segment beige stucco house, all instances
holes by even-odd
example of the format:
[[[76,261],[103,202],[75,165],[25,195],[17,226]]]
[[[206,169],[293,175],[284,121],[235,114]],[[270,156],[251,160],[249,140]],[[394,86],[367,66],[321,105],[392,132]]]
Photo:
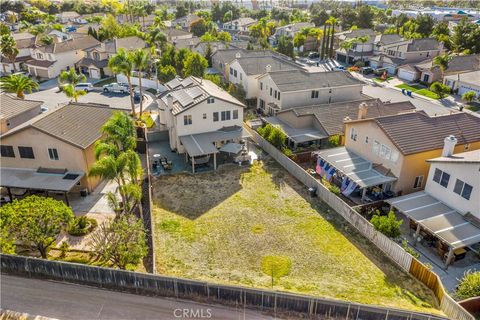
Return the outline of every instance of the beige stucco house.
[[[1,93],[0,96],[0,134],[2,134],[28,121],[37,116],[41,113],[41,107],[43,103],[42,101],[37,101],[31,100],[21,99],[9,94]]]

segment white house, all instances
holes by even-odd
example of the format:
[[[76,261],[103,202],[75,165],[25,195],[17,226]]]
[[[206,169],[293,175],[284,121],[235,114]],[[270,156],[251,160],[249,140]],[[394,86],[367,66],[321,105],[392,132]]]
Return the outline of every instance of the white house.
[[[248,28],[252,25],[256,23],[256,20],[252,18],[248,17],[243,17],[232,21],[230,21],[223,23],[222,28],[223,30],[232,31],[248,31]]]
[[[193,23],[201,19],[200,17],[194,14],[188,14],[188,15],[174,20],[171,22],[171,26],[174,27],[180,27],[183,29],[189,30],[192,23]]]
[[[277,27],[274,34],[270,37],[269,36],[269,41],[271,45],[275,45],[279,42],[278,41],[281,36],[285,36],[293,39],[294,35],[302,30],[301,29],[309,27],[315,27],[314,23],[308,22],[300,22],[298,23],[290,24],[285,26]]]
[[[358,29],[354,30],[350,30],[334,34],[334,44],[337,49],[335,51],[336,55],[336,59],[344,63],[353,64],[357,61],[362,60],[364,61],[369,59],[373,54],[374,48],[375,32],[371,29]],[[362,43],[358,41],[354,43],[351,49],[347,51],[341,48],[340,49],[340,44],[345,41],[350,41],[360,37],[366,37],[368,38],[366,42]]]
[[[54,43],[50,45],[38,47],[31,49],[31,57],[33,58],[25,63],[31,75],[46,79],[56,78],[62,71],[72,67],[85,56],[84,50],[91,47],[97,46],[100,43],[94,38],[87,35],[83,35],[58,43]]]
[[[184,79],[177,78],[165,84],[169,90],[162,94],[158,102],[160,117],[160,122],[168,127],[170,145],[171,149],[186,155],[186,159],[191,159],[194,172],[194,163],[198,163],[199,159],[213,156],[214,168],[216,168],[216,156],[218,149],[229,142],[238,141],[243,137],[243,111],[246,106],[209,80],[192,77]]]
[[[444,82],[445,84],[454,90],[458,90],[458,94],[460,96],[469,91],[474,91],[479,99],[480,95],[480,71],[471,71],[473,72],[468,72],[455,75],[447,76],[445,77]]]
[[[16,71],[20,71],[24,69],[25,62],[31,59],[31,49],[35,47],[36,40],[36,36],[27,32],[23,33],[15,33],[11,36],[15,39],[19,52],[14,62],[16,67],[14,69],[13,63],[6,58],[7,57],[2,56],[0,61],[2,66],[1,71],[6,74]]]
[[[81,15],[74,11],[66,11],[64,12],[63,12],[56,14],[57,21],[63,24],[75,22],[80,16]]]
[[[285,71],[268,72],[258,77],[258,96],[257,107],[262,110],[265,114],[274,115],[279,111],[292,108],[347,101],[360,100],[365,97],[361,94],[364,83],[345,72],[339,71],[309,73],[301,70],[287,70]]]

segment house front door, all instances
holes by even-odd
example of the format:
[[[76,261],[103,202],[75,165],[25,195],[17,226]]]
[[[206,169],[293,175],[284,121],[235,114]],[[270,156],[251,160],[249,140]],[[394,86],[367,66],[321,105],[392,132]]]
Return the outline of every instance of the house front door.
[[[425,74],[423,80],[424,82],[428,82],[429,80],[430,75],[429,74]]]

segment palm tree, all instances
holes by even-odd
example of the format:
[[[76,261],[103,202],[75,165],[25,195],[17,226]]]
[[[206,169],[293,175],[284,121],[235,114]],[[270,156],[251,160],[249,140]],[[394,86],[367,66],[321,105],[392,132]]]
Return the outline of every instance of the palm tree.
[[[82,74],[77,74],[75,70],[71,68],[67,71],[62,71],[60,75],[59,74],[58,82],[62,84],[70,84],[74,86],[75,86],[79,83],[87,81],[86,80],[86,76]]]
[[[443,80],[444,73],[447,68],[448,68],[449,64],[449,63],[452,58],[450,55],[446,54],[438,56],[436,56],[433,60],[433,65],[439,66],[440,69],[442,74],[442,78]]]
[[[337,19],[332,16],[329,16],[331,17],[327,20],[331,26],[331,31],[330,36],[331,34],[330,45],[330,49],[328,50],[329,54],[330,57],[333,58],[333,50],[334,42],[335,26],[338,25],[338,19]]]
[[[362,45],[369,41],[369,37],[370,38],[368,35],[364,35],[366,36],[363,36],[355,38],[355,42],[360,42]],[[363,61],[363,49],[362,47],[361,56],[361,61]]]
[[[137,118],[141,119],[143,111],[143,102],[142,81],[143,71],[145,71],[145,69],[149,67],[150,56],[147,52],[141,49],[139,49],[131,53],[131,57],[134,67],[137,70],[138,74],[139,84],[140,104],[140,108],[139,117]]]
[[[325,54],[325,43],[328,38],[327,25],[327,23],[325,23],[323,33],[324,35],[322,43],[321,54],[321,58],[323,61]]]
[[[135,106],[134,102],[132,84],[131,79],[134,67],[131,57],[124,48],[120,48],[116,55],[112,56],[109,60],[108,65],[111,70],[115,73],[119,73],[124,74],[127,78],[131,103],[132,115],[135,116]]]
[[[352,39],[351,39],[343,41],[340,45],[340,48],[346,51],[346,63],[348,66],[349,62],[349,55],[348,57],[349,50],[351,50],[355,43],[356,42]]]
[[[155,27],[149,32],[148,36],[148,40],[149,44],[153,47],[159,47],[161,51],[163,51],[167,42],[167,37],[161,27]]]
[[[16,73],[16,67],[15,62],[16,58],[19,53],[19,51],[17,47],[16,42],[13,37],[9,34],[6,34],[1,37],[0,50],[1,54],[9,60],[9,62],[13,64],[13,69]]]
[[[72,98],[74,99],[76,103],[78,102],[78,98],[81,96],[86,95],[86,91],[82,90],[76,90],[74,85],[70,84],[68,84],[63,88],[63,92],[65,93],[67,97]]]
[[[21,74],[15,74],[2,78],[0,81],[0,88],[8,92],[16,93],[17,97],[23,99],[25,98],[24,92],[27,91],[30,93],[34,90],[38,89],[39,87],[38,83],[34,81],[28,77]]]

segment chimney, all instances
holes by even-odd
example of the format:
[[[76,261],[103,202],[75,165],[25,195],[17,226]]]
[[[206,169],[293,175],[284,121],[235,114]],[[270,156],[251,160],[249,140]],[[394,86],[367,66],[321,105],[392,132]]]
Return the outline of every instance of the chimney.
[[[360,104],[358,110],[358,120],[365,119],[367,118],[368,106],[368,105],[364,102]]]
[[[236,59],[241,58],[241,53],[239,52],[237,52],[235,56]]]
[[[450,157],[453,155],[455,146],[456,145],[458,140],[452,134],[444,139],[444,146],[442,152],[442,156],[445,157]]]
[[[265,66],[265,70],[268,74],[268,72],[271,72],[272,67],[270,66],[272,65],[267,65]]]
[[[173,109],[173,96],[170,94],[168,94],[167,97],[167,106],[170,111]]]

